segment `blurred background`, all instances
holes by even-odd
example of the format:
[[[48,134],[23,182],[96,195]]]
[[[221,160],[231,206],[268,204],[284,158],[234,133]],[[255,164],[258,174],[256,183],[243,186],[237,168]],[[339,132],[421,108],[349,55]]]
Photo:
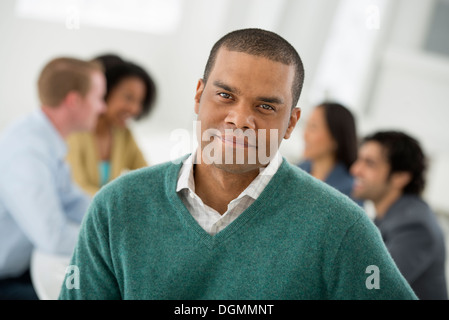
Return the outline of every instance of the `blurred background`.
[[[39,106],[36,87],[37,77],[44,64],[56,56],[71,56],[88,59],[104,53],[116,53],[143,66],[156,81],[158,92],[155,108],[148,118],[131,124],[131,129],[148,162],[154,164],[170,160],[194,148],[193,123],[196,119],[193,110],[196,85],[202,74],[211,46],[224,34],[235,29],[247,27],[258,27],[277,32],[288,40],[299,52],[305,65],[306,79],[299,105],[303,111],[302,117],[291,139],[284,141],[281,147],[282,154],[292,163],[297,163],[301,158],[303,147],[302,129],[309,112],[313,106],[325,99],[337,100],[348,107],[356,116],[359,137],[380,129],[397,129],[405,131],[420,141],[429,159],[428,182],[424,196],[436,212],[449,217],[449,200],[447,184],[449,180],[449,131],[446,122],[449,118],[449,0],[153,0],[1,0],[0,6],[0,133],[9,123]]]

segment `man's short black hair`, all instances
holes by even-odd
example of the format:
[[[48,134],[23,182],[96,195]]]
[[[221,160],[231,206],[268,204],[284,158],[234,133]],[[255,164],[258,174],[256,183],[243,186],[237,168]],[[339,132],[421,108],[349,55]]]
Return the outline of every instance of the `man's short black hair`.
[[[233,31],[227,34],[217,41],[211,50],[205,69],[203,77],[204,82],[206,82],[215,63],[216,57],[219,49],[223,47],[230,51],[234,51],[246,53],[252,55],[264,57],[268,59],[288,65],[293,65],[295,68],[295,78],[293,82],[292,91],[293,103],[292,108],[297,105],[301,92],[304,80],[304,69],[302,61],[299,55],[293,46],[283,38],[277,34],[273,32],[255,28],[250,28]]]
[[[386,157],[390,167],[390,174],[397,172],[409,172],[411,175],[411,180],[402,192],[409,194],[420,195],[424,189],[425,185],[425,173],[427,166],[426,159],[422,149],[418,141],[414,138],[402,132],[396,131],[381,131],[368,136],[363,139],[363,143],[373,141],[379,143],[384,148]]]

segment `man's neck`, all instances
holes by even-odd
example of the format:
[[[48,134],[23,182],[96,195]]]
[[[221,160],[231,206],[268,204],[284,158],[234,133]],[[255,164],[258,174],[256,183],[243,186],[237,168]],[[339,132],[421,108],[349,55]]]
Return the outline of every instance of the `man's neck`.
[[[41,109],[42,111],[51,123],[62,138],[65,139],[71,132],[70,128],[66,125],[66,121],[64,115],[58,108],[59,107],[54,107],[42,106]]]
[[[201,162],[194,166],[195,193],[202,199],[203,203],[214,209],[221,214],[223,214],[227,211],[227,207],[230,202],[238,197],[251,183],[259,174],[259,169],[243,173],[232,173],[224,170],[213,165],[209,165]]]
[[[380,199],[376,201],[373,201],[376,212],[376,218],[378,219],[382,219],[388,211],[393,204],[402,196],[402,191],[397,190],[393,190],[385,194],[385,196]]]

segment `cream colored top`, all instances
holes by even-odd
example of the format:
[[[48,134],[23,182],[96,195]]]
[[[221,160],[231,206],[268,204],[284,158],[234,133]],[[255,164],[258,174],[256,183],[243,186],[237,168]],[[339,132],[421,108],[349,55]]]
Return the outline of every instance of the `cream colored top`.
[[[101,161],[95,140],[94,134],[89,132],[73,134],[67,138],[68,149],[67,160],[71,168],[73,178],[77,184],[87,192],[93,196],[101,187],[100,180],[99,164]],[[110,162],[110,181],[129,171],[144,167],[148,165],[143,155],[134,139],[130,130],[126,128],[113,128],[112,146]]]

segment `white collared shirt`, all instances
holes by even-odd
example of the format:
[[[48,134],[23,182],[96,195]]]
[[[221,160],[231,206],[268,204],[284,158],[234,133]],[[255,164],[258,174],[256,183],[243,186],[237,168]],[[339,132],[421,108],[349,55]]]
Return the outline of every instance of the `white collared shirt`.
[[[182,166],[178,176],[178,181],[176,191],[193,217],[203,229],[211,235],[214,235],[222,230],[238,217],[242,213],[257,199],[277,171],[283,159],[278,151],[267,167],[261,168],[259,174],[239,196],[228,204],[227,211],[222,215],[212,208],[204,204],[200,197],[195,192],[195,186],[193,170],[193,160],[197,157],[195,152],[190,157],[186,159]]]

